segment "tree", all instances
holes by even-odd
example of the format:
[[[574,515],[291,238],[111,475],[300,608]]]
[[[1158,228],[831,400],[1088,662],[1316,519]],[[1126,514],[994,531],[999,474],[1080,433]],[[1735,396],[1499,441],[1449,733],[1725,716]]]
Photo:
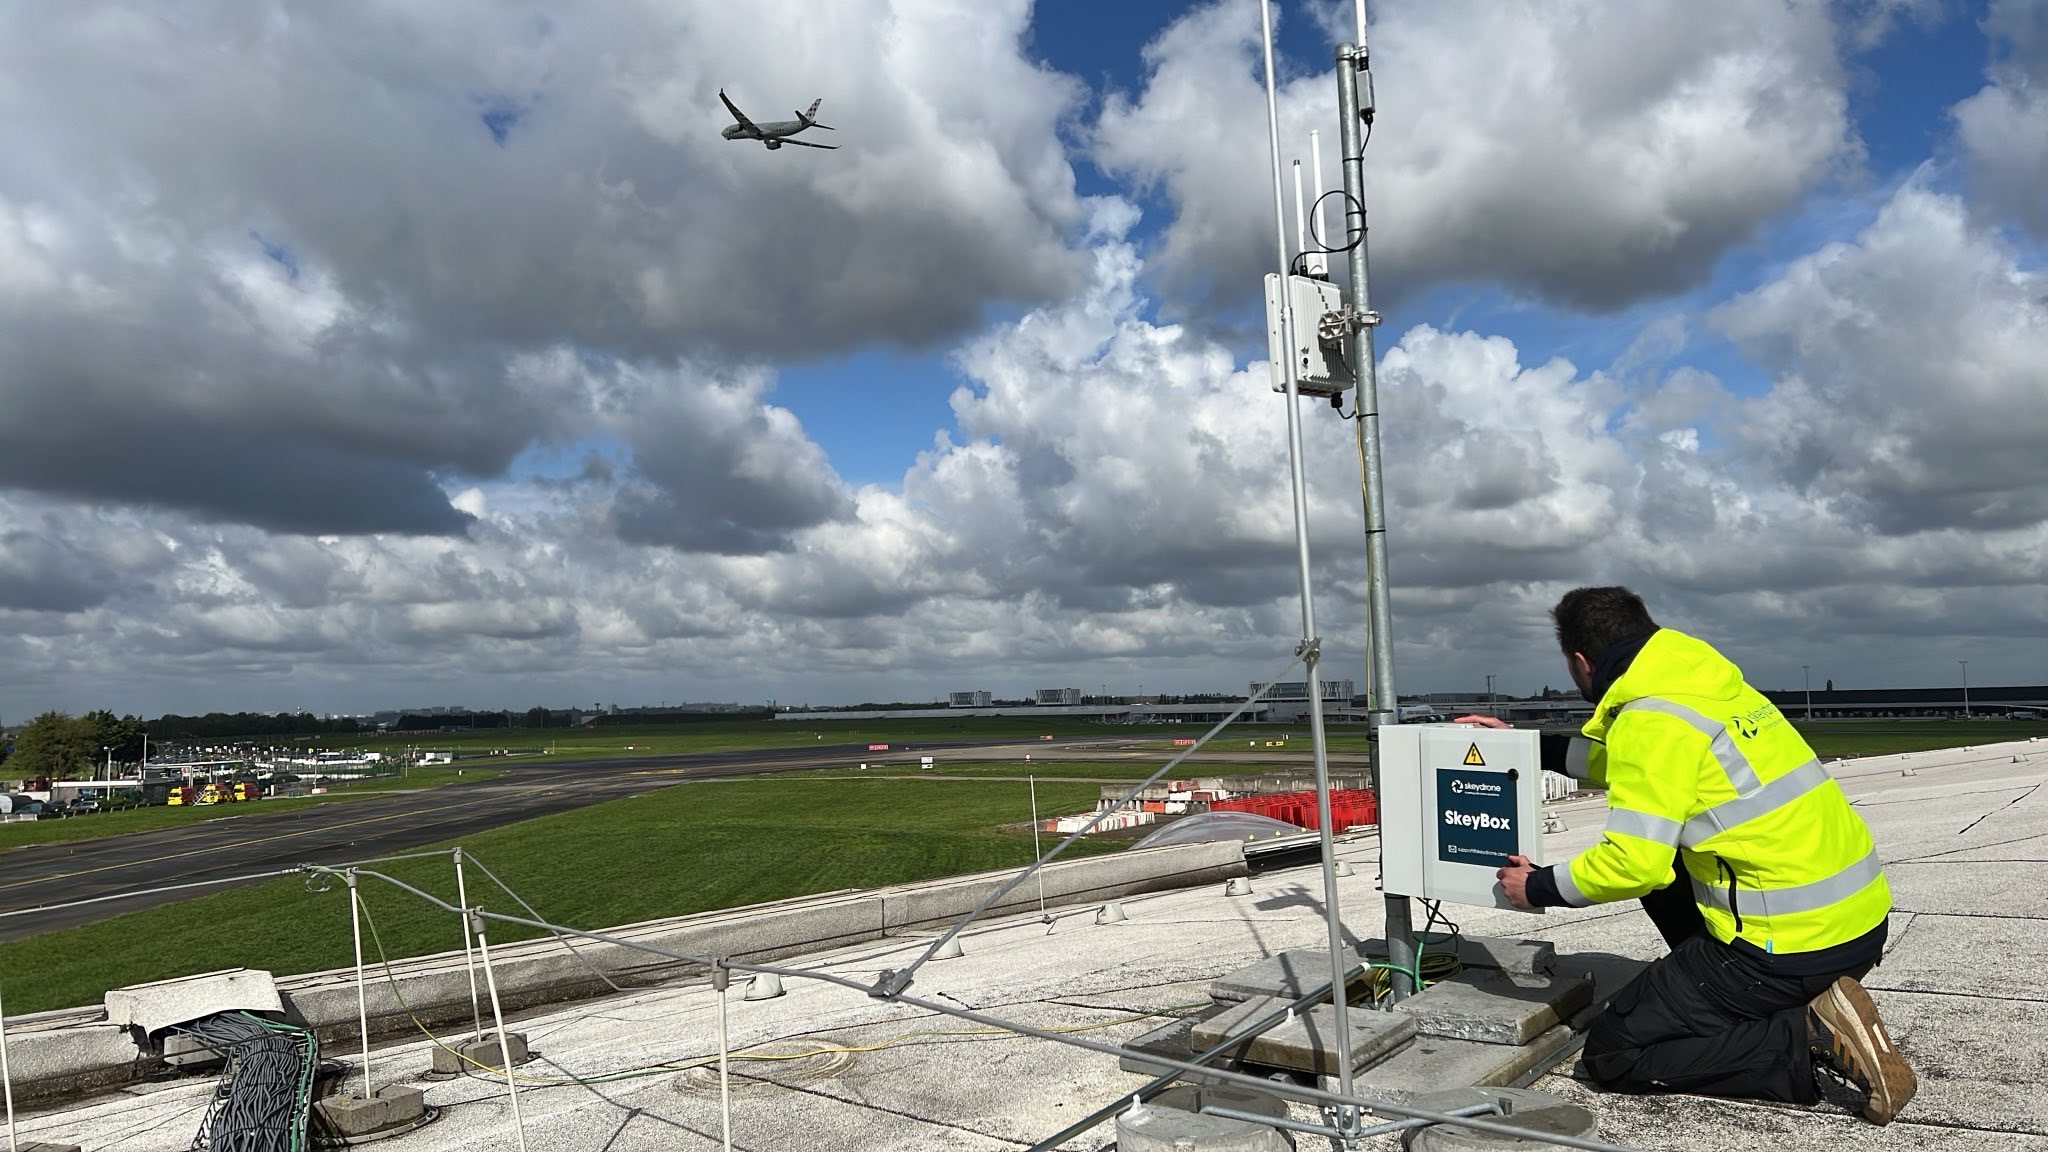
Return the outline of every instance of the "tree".
[[[22,728],[16,739],[14,756],[9,760],[13,770],[27,777],[45,776],[64,777],[80,773],[90,765],[98,751],[98,744],[93,742],[93,733],[85,724],[62,712],[50,711],[37,716]]]
[[[141,759],[145,725],[137,718],[131,715],[117,718],[108,710],[96,710],[81,717],[75,722],[82,729],[82,738],[90,754],[103,763],[109,748],[115,762],[135,762]]]

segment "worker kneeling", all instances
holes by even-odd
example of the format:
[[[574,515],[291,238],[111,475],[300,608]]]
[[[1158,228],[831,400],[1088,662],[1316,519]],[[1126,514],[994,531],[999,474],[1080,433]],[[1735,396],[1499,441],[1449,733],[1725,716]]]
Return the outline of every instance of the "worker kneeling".
[[[1811,1104],[1841,1080],[1855,1087],[1867,1120],[1886,1125],[1914,1095],[1917,1081],[1859,981],[1882,957],[1891,899],[1870,832],[1804,740],[1774,705],[1745,683],[1740,670],[1705,642],[1655,624],[1641,600],[1623,587],[1575,589],[1552,612],[1574,682],[1596,711],[1579,736],[1545,736],[1543,765],[1608,789],[1609,818],[1602,840],[1566,863],[1538,869],[1519,856],[1498,874],[1511,901],[1521,907],[1577,907],[1640,898],[1671,950],[1615,996],[1587,1033],[1583,1062],[1597,1086],[1622,1093],[1677,1092]]]

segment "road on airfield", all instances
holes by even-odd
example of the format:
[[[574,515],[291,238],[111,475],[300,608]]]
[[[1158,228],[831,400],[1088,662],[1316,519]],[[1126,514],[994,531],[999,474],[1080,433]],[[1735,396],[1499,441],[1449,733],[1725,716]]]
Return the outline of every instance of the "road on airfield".
[[[306,863],[335,864],[389,855],[563,810],[644,793],[686,781],[829,767],[885,756],[862,744],[557,761],[485,760],[479,766],[503,770],[492,779],[265,812],[259,801],[246,813],[169,828],[74,842],[34,845],[0,852],[0,941],[13,940],[231,887],[226,883],[164,893],[148,889],[271,872]],[[1092,737],[1023,744],[1012,738],[998,741],[923,741],[892,744],[886,757],[898,759],[907,754],[997,757],[1095,741]],[[118,898],[72,907],[49,907],[109,896]]]

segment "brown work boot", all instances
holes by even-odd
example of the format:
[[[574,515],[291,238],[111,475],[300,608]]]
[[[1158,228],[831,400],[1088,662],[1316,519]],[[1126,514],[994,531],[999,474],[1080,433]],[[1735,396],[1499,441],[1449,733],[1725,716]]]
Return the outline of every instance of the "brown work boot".
[[[1867,1096],[1862,1116],[1872,1123],[1886,1126],[1911,1099],[1917,1090],[1917,1077],[1887,1033],[1870,994],[1855,980],[1844,975],[1808,1005],[1809,1044],[1817,1062],[1841,1075]]]

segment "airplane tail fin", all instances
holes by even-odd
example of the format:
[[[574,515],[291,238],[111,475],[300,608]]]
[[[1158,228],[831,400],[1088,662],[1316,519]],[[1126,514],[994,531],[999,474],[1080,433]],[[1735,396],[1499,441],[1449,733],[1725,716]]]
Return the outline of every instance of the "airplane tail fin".
[[[815,127],[834,131],[831,126],[822,124],[816,120],[816,114],[822,102],[822,97],[812,102],[808,109],[796,113],[798,120],[807,127]]]

